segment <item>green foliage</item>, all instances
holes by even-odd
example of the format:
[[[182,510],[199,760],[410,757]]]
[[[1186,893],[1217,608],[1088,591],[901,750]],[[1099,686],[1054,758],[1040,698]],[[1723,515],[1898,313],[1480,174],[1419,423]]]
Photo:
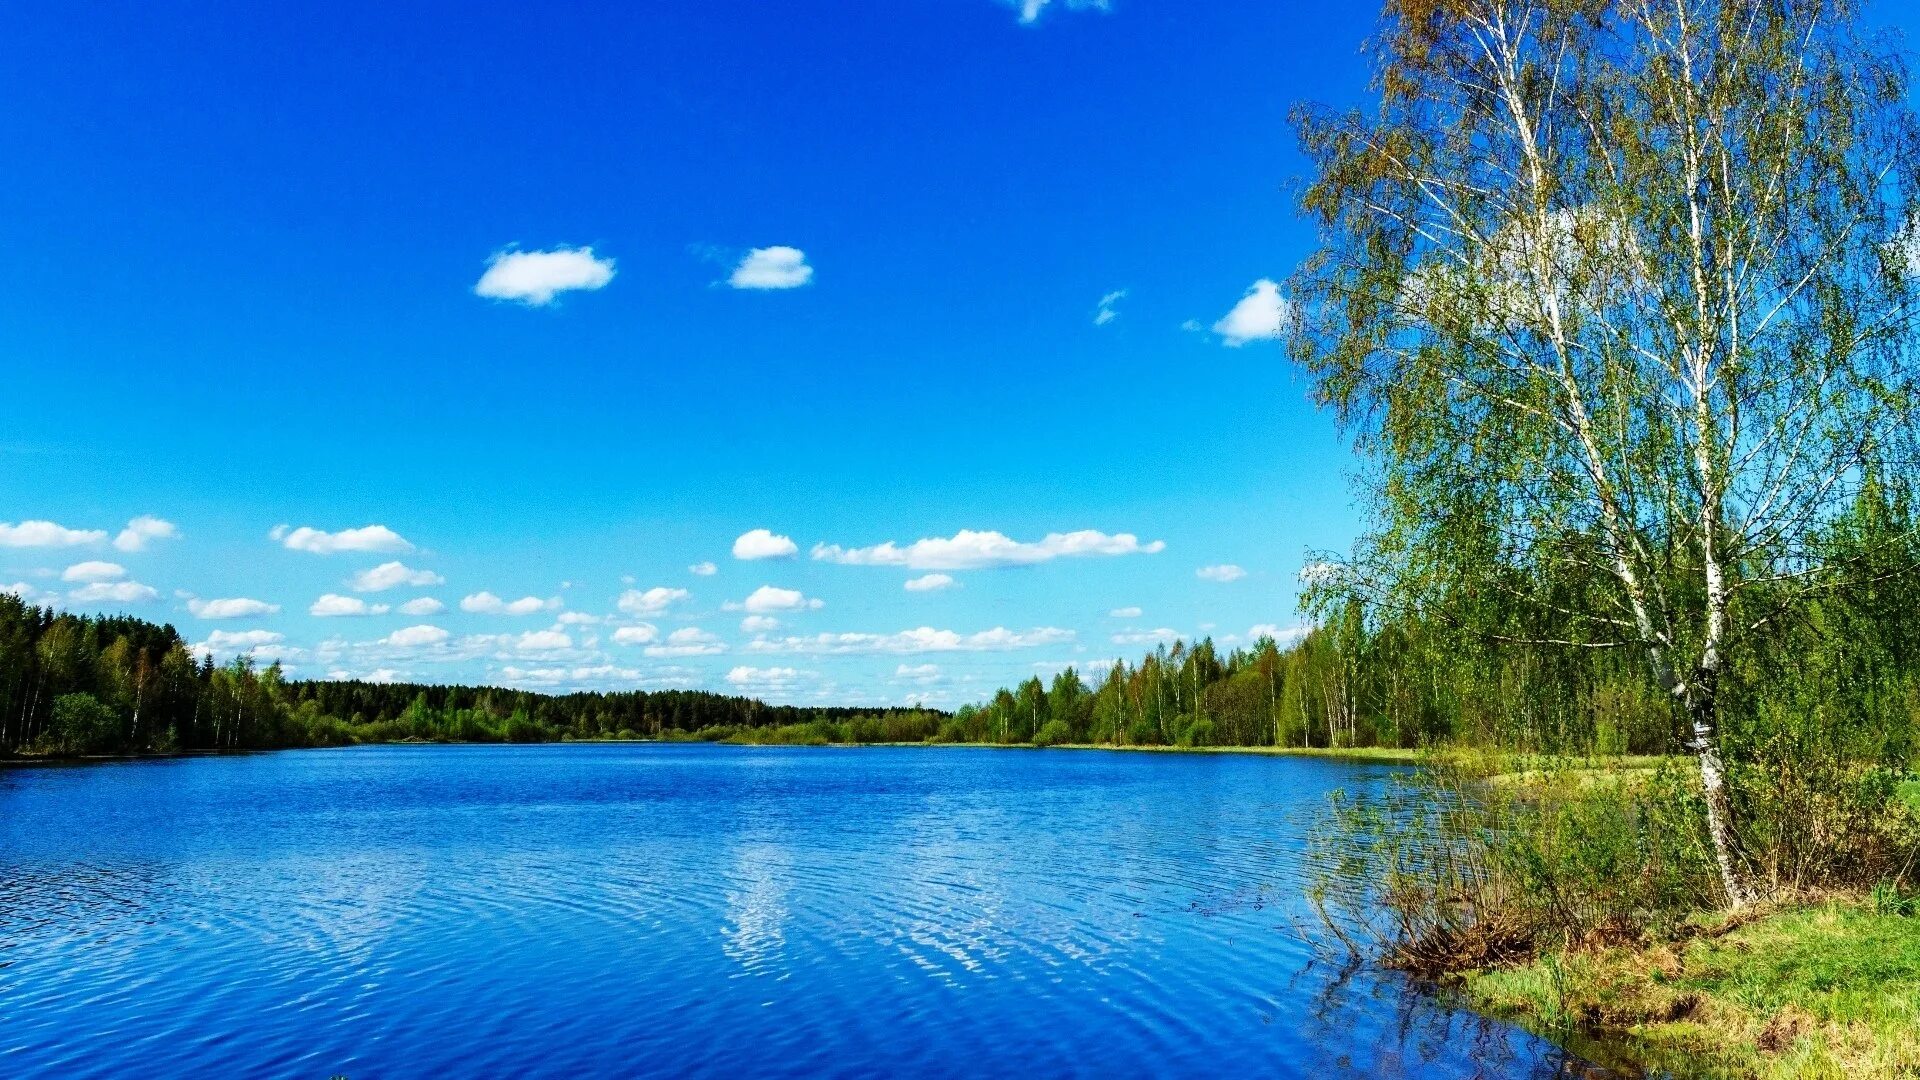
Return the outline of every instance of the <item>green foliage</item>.
[[[66,755],[102,754],[116,749],[120,739],[119,725],[111,709],[89,693],[73,693],[60,696],[53,702],[51,722],[42,738],[53,752]]]
[[[1055,746],[1072,742],[1074,737],[1071,726],[1064,720],[1054,719],[1047,722],[1033,737],[1031,741],[1035,746]]]

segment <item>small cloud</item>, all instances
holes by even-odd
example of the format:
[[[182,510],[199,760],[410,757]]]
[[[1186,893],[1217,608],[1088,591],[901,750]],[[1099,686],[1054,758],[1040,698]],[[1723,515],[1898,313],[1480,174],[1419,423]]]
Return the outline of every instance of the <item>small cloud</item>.
[[[749,615],[742,620],[740,624],[741,631],[751,633],[765,633],[777,629],[780,624],[778,619],[764,615]]]
[[[958,582],[950,575],[943,573],[929,573],[906,581],[903,586],[906,591],[915,592],[937,591],[959,586]]]
[[[158,592],[149,586],[133,581],[96,581],[71,591],[66,596],[70,602],[84,604],[111,603],[139,603],[151,601],[158,598]]]
[[[1132,533],[1109,534],[1094,530],[1049,534],[1036,542],[1018,542],[999,532],[962,529],[950,538],[925,538],[903,546],[890,541],[870,547],[846,549],[838,545],[816,544],[811,553],[813,559],[848,565],[879,565],[934,570],[963,570],[1035,564],[1061,557],[1112,556],[1159,553],[1165,546],[1163,541],[1142,542]]]
[[[804,673],[792,667],[776,667],[759,668],[748,666],[736,666],[725,675],[726,681],[736,686],[760,689],[786,689]]]
[[[806,597],[801,591],[765,585],[757,589],[739,605],[740,609],[755,614],[817,609],[825,605],[820,599]]]
[[[284,635],[277,632],[257,630],[234,631],[214,630],[201,645],[206,652],[230,652],[245,651],[279,644],[284,641]]]
[[[172,523],[150,515],[141,515],[130,520],[125,528],[115,537],[113,544],[116,549],[128,553],[144,551],[151,541],[176,537],[179,533]]]
[[[1309,631],[1307,627],[1281,627],[1276,624],[1256,624],[1247,631],[1247,639],[1256,641],[1262,638],[1272,638],[1278,646],[1284,647],[1306,636]]]
[[[751,249],[734,269],[727,282],[736,289],[770,290],[795,288],[809,284],[814,269],[806,263],[803,251],[788,245]]]
[[[1196,575],[1199,579],[1221,583],[1229,583],[1245,577],[1247,571],[1235,564],[1220,564],[1202,567],[1196,570]]]
[[[199,618],[213,620],[252,617],[276,614],[281,606],[254,599],[241,597],[206,600],[195,598],[188,600],[187,607],[192,614]]]
[[[269,534],[287,549],[327,555],[343,552],[392,552],[413,550],[413,545],[385,525],[372,525],[331,533],[305,526],[293,529],[281,524]]]
[[[1278,284],[1271,280],[1263,278],[1255,282],[1229,312],[1214,324],[1213,329],[1228,347],[1239,347],[1255,340],[1276,340],[1283,337],[1292,320],[1292,305],[1280,293]]]
[[[858,633],[854,632],[824,633],[810,637],[789,637],[775,640],[761,639],[749,644],[746,651],[763,653],[778,652],[825,654],[892,653],[901,654],[965,651],[1004,651],[1071,642],[1075,632],[1065,628],[1043,627],[1021,632],[1001,627],[969,634],[924,626],[892,634]]]
[[[385,614],[389,609],[388,605],[382,604],[369,605],[364,599],[329,593],[319,597],[309,608],[309,614],[316,617],[349,617]]]
[[[401,604],[398,609],[401,613],[418,616],[437,614],[444,609],[444,604],[436,598],[430,597],[419,597]]]
[[[1142,607],[1134,606],[1115,608],[1109,612],[1109,617],[1120,619],[1128,619],[1139,618],[1143,613]]]
[[[550,629],[523,633],[514,642],[514,648],[521,652],[550,652],[571,649],[574,643],[570,636],[562,631]]]
[[[483,591],[464,597],[459,603],[461,610],[471,613],[522,616],[557,609],[563,605],[558,597],[545,599],[533,596],[528,596],[512,601],[506,601],[491,592]]]
[[[564,612],[557,617],[557,623],[563,626],[596,624],[602,621],[601,617],[583,612]]]
[[[428,587],[444,584],[444,579],[435,572],[410,568],[398,561],[391,561],[367,570],[360,571],[347,582],[355,592],[378,592],[401,586]]]
[[[717,573],[717,565],[710,561],[703,561],[688,566],[689,572],[697,576],[708,577]]]
[[[930,663],[911,665],[902,663],[896,667],[894,678],[923,685],[931,684],[941,680],[941,669],[938,665]]]
[[[45,593],[28,582],[16,582],[11,584],[0,584],[0,594],[11,594],[27,604],[52,603],[56,598],[51,594]]]
[[[691,595],[688,590],[676,588],[654,587],[646,590],[630,589],[622,593],[617,602],[620,611],[637,616],[652,616],[664,613],[673,605],[689,599]]]
[[[1126,290],[1118,290],[1108,293],[1101,298],[1097,306],[1093,321],[1094,326],[1103,326],[1118,318],[1119,314],[1116,307],[1117,303],[1127,296]]]
[[[394,631],[381,640],[382,644],[397,647],[411,647],[435,645],[446,642],[451,636],[448,631],[433,625],[423,624]]]
[[[1024,25],[1033,25],[1053,0],[1001,0],[1008,6],[1015,8],[1019,13],[1019,22]],[[1111,10],[1111,0],[1060,0],[1062,6],[1069,10],[1091,10],[1106,12]]]
[[[47,520],[30,520],[15,524],[0,522],[0,547],[67,547],[98,543],[107,538],[104,530],[79,530],[66,528]]]
[[[616,646],[649,646],[661,638],[659,627],[650,622],[632,626],[621,626],[611,634]]]
[[[733,558],[740,560],[759,560],[791,557],[797,554],[799,548],[788,536],[774,534],[768,529],[761,528],[748,531],[737,538],[732,547]]]
[[[1149,630],[1131,630],[1113,634],[1110,639],[1116,644],[1127,645],[1149,644],[1177,640],[1180,636],[1178,632],[1170,628],[1161,627]]]
[[[591,247],[570,248],[565,246],[545,251],[500,251],[490,258],[486,270],[472,290],[478,296],[521,303],[530,306],[544,306],[553,302],[561,292],[581,290],[591,291],[600,289],[610,282],[615,273],[614,259],[596,257]]]
[[[70,583],[89,583],[119,580],[127,576],[127,570],[121,565],[105,561],[91,560],[70,565],[61,575],[61,580]]]
[[[619,627],[614,631],[612,636],[615,643],[623,645],[642,645],[654,643],[658,638],[657,628],[650,624],[641,623],[636,625]]]
[[[648,646],[644,651],[649,657],[682,657],[719,654],[726,650],[726,646],[715,636],[695,627],[686,627],[671,633],[664,644]]]

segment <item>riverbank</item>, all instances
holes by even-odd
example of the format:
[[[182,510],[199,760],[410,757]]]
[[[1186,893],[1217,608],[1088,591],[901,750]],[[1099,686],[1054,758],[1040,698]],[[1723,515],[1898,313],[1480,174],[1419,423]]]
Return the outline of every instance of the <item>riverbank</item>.
[[[1649,946],[1549,953],[1516,967],[1466,973],[1459,986],[1471,1007],[1512,1018],[1546,1034],[1571,1034],[1615,1044],[1646,1066],[1683,1078],[1888,1078],[1920,1075],[1920,912],[1909,905],[1853,900],[1783,908],[1755,916],[1695,925],[1683,940]]]

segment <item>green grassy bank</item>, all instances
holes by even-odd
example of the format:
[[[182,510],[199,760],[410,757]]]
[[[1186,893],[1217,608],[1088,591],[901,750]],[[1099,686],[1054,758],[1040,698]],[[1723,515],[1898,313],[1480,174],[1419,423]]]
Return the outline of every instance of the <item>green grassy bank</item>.
[[[1517,967],[1466,974],[1461,985],[1471,1005],[1512,1017],[1548,1033],[1575,1033],[1619,1046],[1639,1062],[1682,1078],[1884,1078],[1920,1076],[1920,920],[1911,904],[1835,901],[1816,905],[1791,907],[1731,922],[1698,925],[1678,941],[1658,945],[1549,952]]]

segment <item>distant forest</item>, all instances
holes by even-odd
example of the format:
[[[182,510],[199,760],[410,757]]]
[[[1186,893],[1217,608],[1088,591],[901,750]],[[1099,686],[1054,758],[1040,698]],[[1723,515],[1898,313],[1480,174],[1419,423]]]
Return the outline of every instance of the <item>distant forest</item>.
[[[816,725],[867,741],[912,741],[934,734],[945,714],[917,709],[800,708],[699,691],[633,691],[555,695],[500,688],[285,679],[277,663],[261,666],[244,655],[222,664],[195,655],[175,628],[125,616],[84,616],[29,605],[9,594],[0,594],[0,755],[66,756],[224,749],[265,749],[408,741],[469,742],[543,742],[563,739],[721,737],[737,732]]]

